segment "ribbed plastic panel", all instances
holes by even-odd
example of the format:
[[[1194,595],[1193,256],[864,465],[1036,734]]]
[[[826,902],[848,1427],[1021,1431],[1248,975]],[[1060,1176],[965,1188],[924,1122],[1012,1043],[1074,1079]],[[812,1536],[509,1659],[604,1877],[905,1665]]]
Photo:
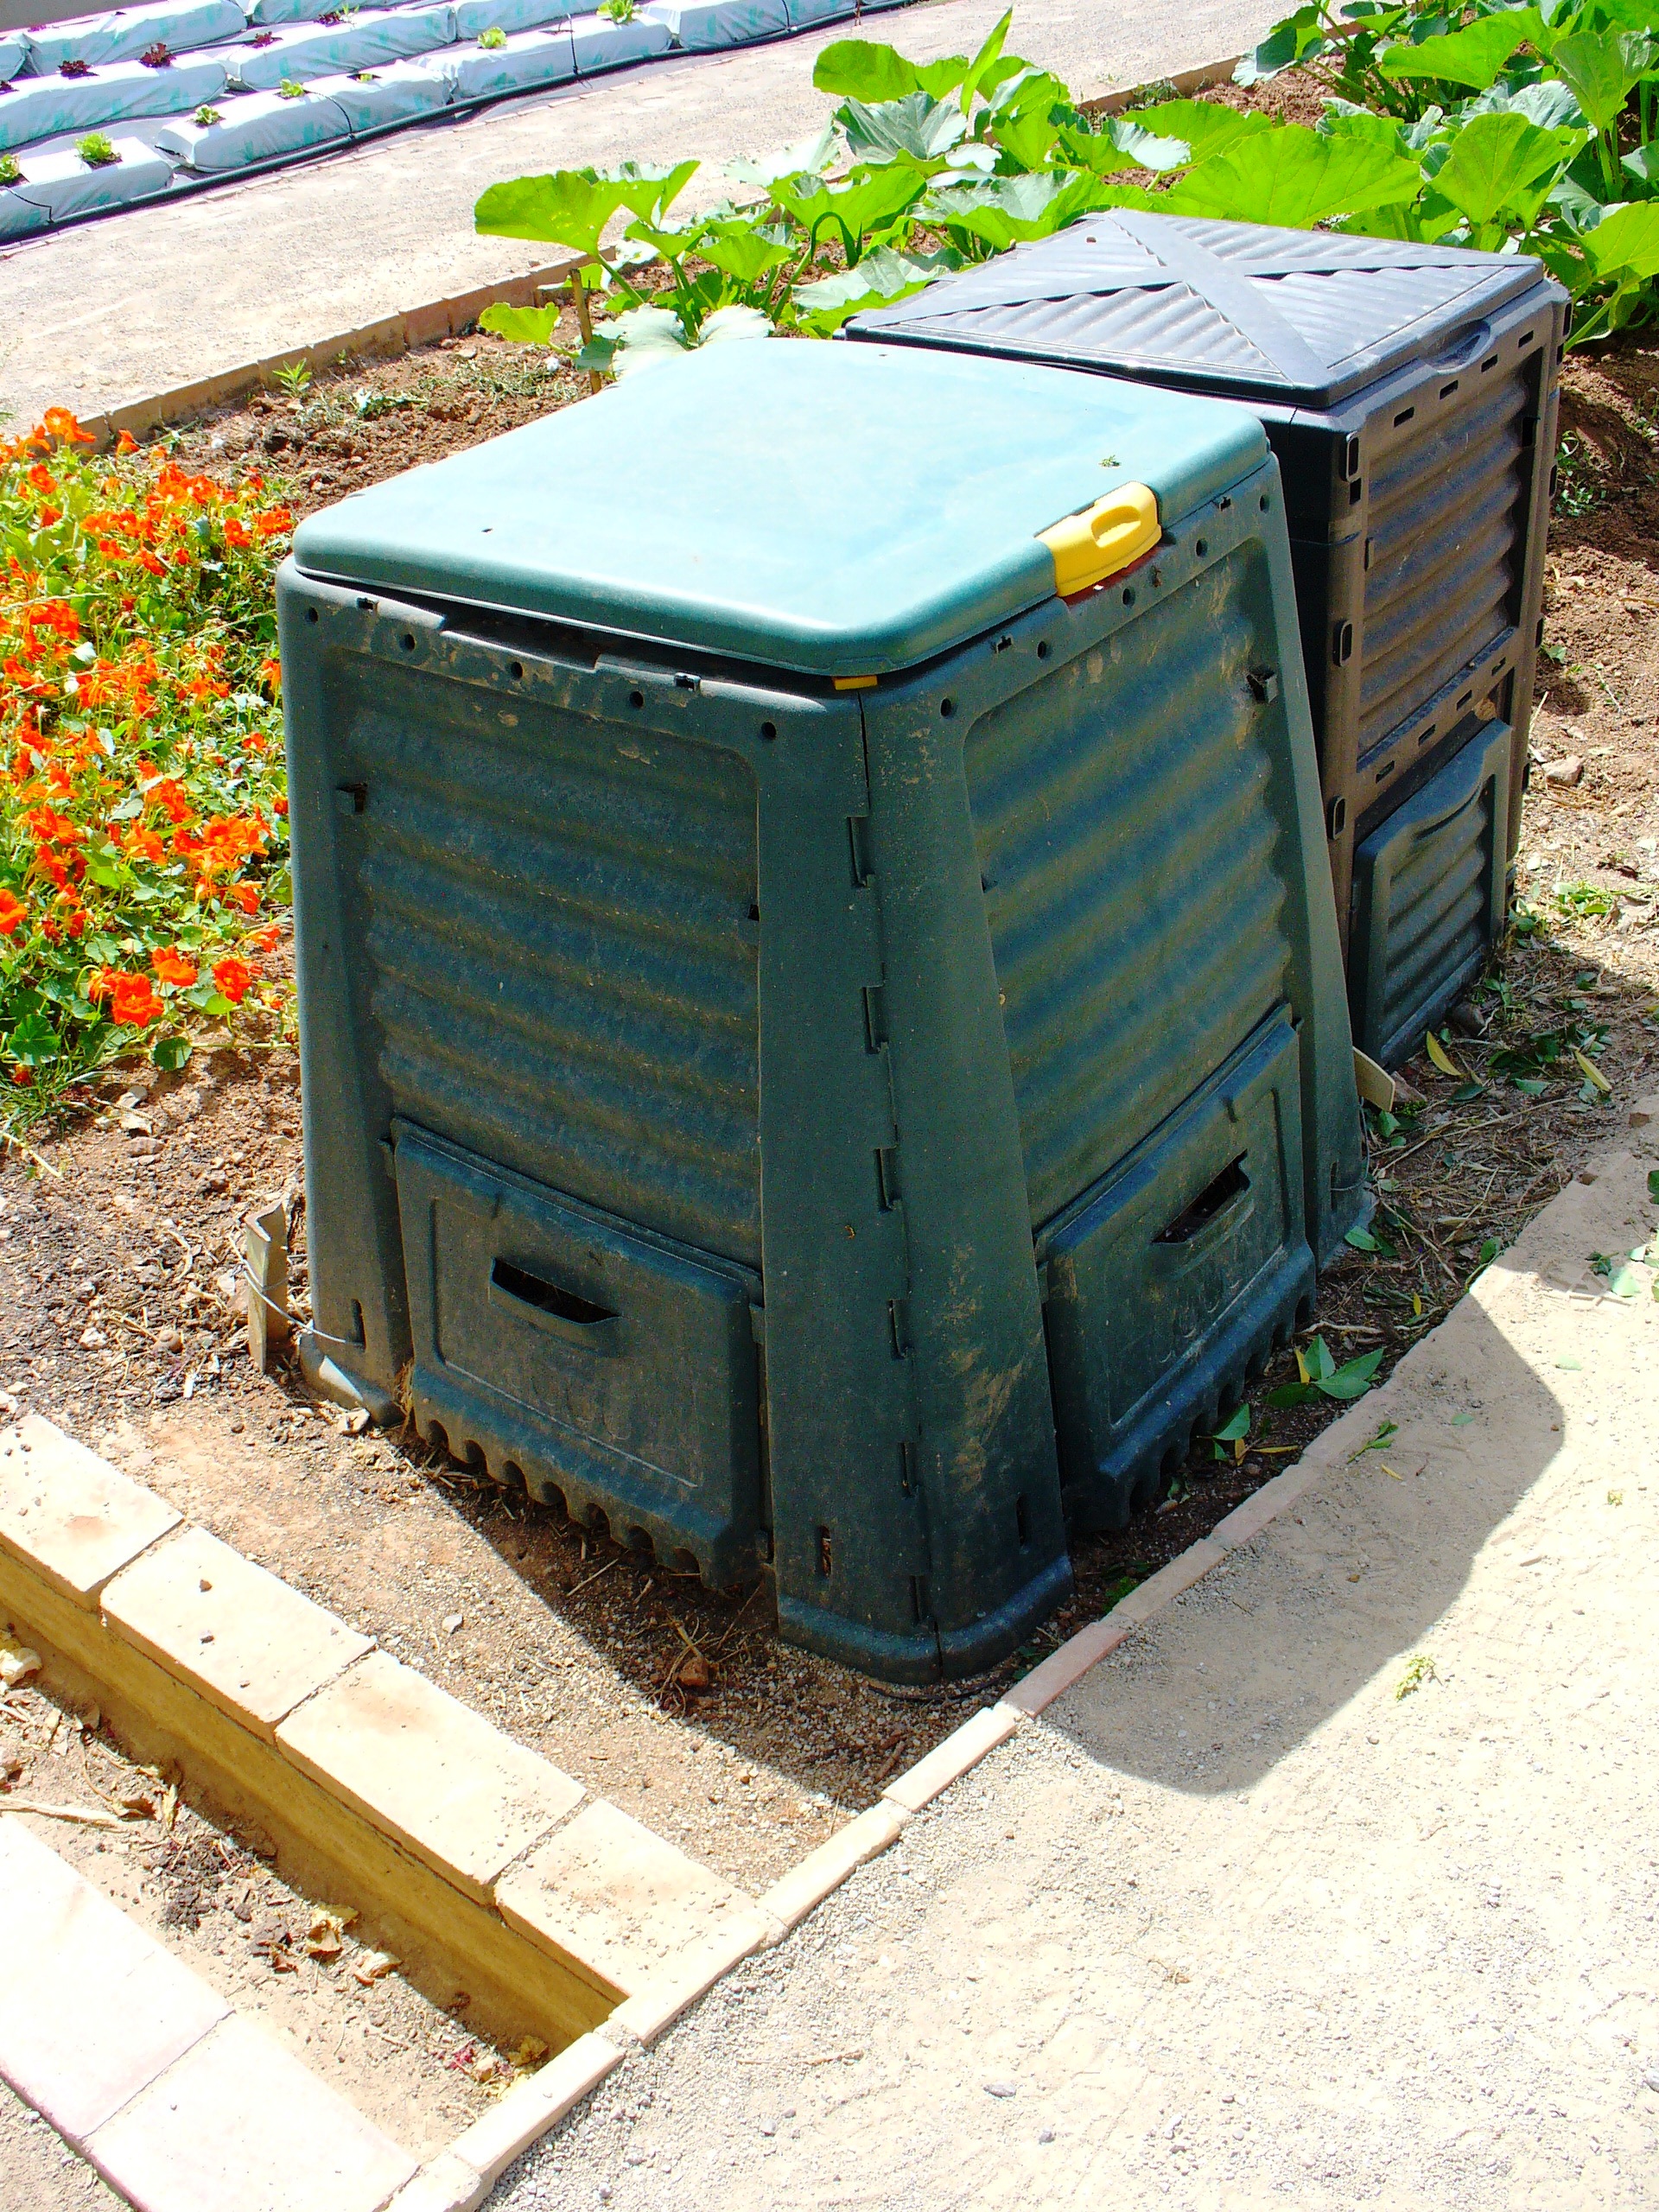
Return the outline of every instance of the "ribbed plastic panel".
[[[400,1116],[553,1188],[715,1253],[758,1266],[760,1256],[755,798],[748,771],[731,755],[654,737],[651,745],[526,704],[514,729],[481,715],[462,686],[444,714],[446,686],[346,663],[357,695],[340,719],[374,785],[374,804],[359,820],[372,1008],[383,1038],[381,1066]]]
[[[1283,860],[1263,796],[1268,770],[1245,678],[1255,630],[1244,604],[1243,558],[1218,563],[1159,607],[1160,620],[1134,621],[1113,637],[1108,679],[1079,662],[976,722],[965,748],[969,786],[1018,1105],[1033,1226],[1040,1226],[1112,1166],[1192,1091],[1194,1070],[1216,1068],[1288,993]]]
[[[1526,382],[1516,373],[1480,393],[1476,403],[1449,418],[1427,420],[1421,437],[1394,446],[1372,470],[1370,491],[1370,556],[1364,594],[1365,658],[1360,684],[1360,764],[1461,670],[1491,649],[1514,621],[1510,607],[1520,589],[1528,486],[1522,425],[1529,404]]]
[[[1357,941],[1363,952],[1352,975],[1356,1042],[1369,1054],[1389,1064],[1421,1047],[1423,1033],[1482,969],[1503,912],[1510,733],[1506,724],[1496,721],[1480,727],[1435,775],[1362,843],[1356,855]]]

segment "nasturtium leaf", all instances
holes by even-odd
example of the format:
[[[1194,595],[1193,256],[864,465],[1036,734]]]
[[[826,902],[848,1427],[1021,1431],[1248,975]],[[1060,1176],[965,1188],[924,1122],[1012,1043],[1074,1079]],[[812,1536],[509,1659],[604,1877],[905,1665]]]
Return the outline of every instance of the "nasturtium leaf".
[[[174,1034],[157,1038],[151,1049],[151,1057],[154,1064],[165,1071],[176,1071],[187,1065],[192,1054],[193,1047],[190,1039],[181,1035]]]
[[[1478,92],[1491,86],[1510,59],[1524,44],[1543,45],[1546,36],[1543,22],[1535,8],[1519,8],[1481,16],[1465,29],[1415,41],[1402,41],[1388,48],[1378,65],[1383,75],[1392,79],[1424,79],[1465,86]]]
[[[480,328],[513,342],[545,346],[550,343],[562,313],[559,302],[536,308],[518,308],[495,302],[485,309],[479,318]]]
[[[6,1057],[25,1066],[44,1065],[58,1057],[60,1047],[59,1035],[49,1020],[38,1010],[25,1014],[4,1040],[3,1050]]]

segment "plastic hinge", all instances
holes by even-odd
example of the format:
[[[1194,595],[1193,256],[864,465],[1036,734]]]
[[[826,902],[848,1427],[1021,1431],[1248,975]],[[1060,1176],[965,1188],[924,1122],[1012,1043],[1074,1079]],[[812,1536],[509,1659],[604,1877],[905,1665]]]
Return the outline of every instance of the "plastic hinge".
[[[1089,588],[1129,565],[1158,543],[1161,530],[1155,493],[1143,484],[1131,483],[1121,486],[1079,513],[1070,515],[1038,534],[1054,560],[1056,592],[1066,598]]]

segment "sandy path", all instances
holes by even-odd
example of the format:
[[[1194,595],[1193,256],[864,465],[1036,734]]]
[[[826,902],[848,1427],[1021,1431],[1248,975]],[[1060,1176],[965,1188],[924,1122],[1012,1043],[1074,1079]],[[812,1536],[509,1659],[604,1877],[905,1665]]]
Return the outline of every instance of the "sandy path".
[[[588,2110],[504,2182],[493,2206],[642,2208],[1124,2206],[1154,2196],[1198,2212],[1270,2205],[1545,2212],[1652,2203],[1659,2195],[1659,1946],[1654,1922],[1655,1732],[1659,1721],[1659,1310],[1643,1270],[1637,1300],[1611,1300],[1588,1259],[1643,1244],[1657,1221],[1645,1179],[1659,1150],[1644,1125],[1551,1205],[1389,1382],[1313,1446],[1303,1498],[960,1785],[783,1946],[743,1967],[655,2053],[632,2061]],[[1349,1459],[1388,1418],[1398,1426],[1386,1449]],[[1418,1657],[1421,1688],[1395,1694]]]

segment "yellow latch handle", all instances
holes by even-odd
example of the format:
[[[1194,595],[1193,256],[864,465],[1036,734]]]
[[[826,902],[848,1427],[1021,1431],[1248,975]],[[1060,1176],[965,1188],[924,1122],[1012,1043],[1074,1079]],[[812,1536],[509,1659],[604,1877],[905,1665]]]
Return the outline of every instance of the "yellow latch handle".
[[[1160,527],[1155,493],[1143,484],[1131,483],[1120,486],[1082,513],[1070,515],[1038,535],[1049,549],[1054,562],[1057,594],[1068,597],[1092,586],[1133,563],[1159,542]]]

